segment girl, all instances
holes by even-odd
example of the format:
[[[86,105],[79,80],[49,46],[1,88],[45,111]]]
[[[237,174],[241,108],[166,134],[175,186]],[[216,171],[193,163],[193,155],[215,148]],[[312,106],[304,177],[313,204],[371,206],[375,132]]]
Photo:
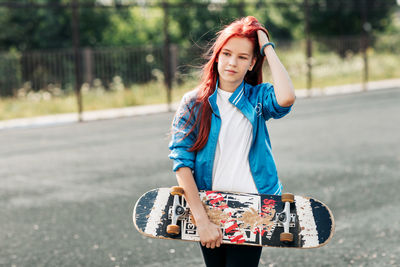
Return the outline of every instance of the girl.
[[[179,185],[184,188],[185,196],[195,219],[204,259],[207,266],[257,266],[261,255],[262,247],[230,245],[221,245],[222,235],[220,227],[210,222],[198,194],[198,190],[214,190],[281,195],[282,186],[278,178],[265,121],[271,118],[281,118],[289,112],[295,100],[294,88],[286,70],[279,60],[269,39],[269,33],[254,17],[250,16],[235,21],[217,33],[217,39],[209,51],[210,57],[204,67],[200,83],[195,90],[185,94],[172,122],[172,139],[169,146],[171,152],[169,156],[173,161],[173,166]],[[262,67],[265,56],[271,69],[274,85],[262,82]]]

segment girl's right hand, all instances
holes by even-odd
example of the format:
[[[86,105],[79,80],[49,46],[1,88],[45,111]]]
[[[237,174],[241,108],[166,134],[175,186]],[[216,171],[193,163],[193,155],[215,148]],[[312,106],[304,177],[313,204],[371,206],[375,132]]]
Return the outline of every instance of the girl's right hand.
[[[220,246],[222,242],[222,232],[220,228],[220,227],[208,220],[206,222],[200,223],[197,224],[197,228],[200,239],[201,245],[213,249],[216,247],[220,247]]]

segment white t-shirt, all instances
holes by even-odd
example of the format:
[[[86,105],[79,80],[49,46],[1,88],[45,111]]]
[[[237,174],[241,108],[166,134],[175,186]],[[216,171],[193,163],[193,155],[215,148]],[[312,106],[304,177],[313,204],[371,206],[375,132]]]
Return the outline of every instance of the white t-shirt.
[[[214,159],[212,189],[215,190],[252,193],[258,193],[250,169],[248,157],[252,139],[252,126],[250,122],[229,100],[231,93],[218,88],[217,103],[221,118],[221,127]]]

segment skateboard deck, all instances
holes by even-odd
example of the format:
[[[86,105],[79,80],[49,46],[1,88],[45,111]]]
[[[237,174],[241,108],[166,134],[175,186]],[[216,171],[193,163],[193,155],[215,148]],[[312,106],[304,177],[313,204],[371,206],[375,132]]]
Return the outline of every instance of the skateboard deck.
[[[220,226],[223,234],[223,243],[273,247],[318,248],[329,242],[333,235],[334,229],[334,218],[328,207],[318,200],[301,196],[293,196],[291,203],[287,201],[283,202],[281,196],[260,194],[237,193],[214,191],[200,191],[199,195],[211,221]],[[137,230],[143,235],[154,238],[169,239],[189,241],[200,241],[190,209],[183,195],[171,195],[170,188],[159,188],[147,192],[140,197],[133,210],[133,222]],[[179,230],[172,234],[167,232],[171,224]],[[281,233],[290,233],[291,239],[286,240]]]

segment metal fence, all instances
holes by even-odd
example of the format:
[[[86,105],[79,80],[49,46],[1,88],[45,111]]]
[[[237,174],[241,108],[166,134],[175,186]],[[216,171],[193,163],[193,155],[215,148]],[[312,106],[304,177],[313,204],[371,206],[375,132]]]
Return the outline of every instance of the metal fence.
[[[75,81],[74,64],[74,51],[71,49],[67,50],[43,51],[31,51],[19,53],[4,53],[0,54],[0,95],[5,96],[16,95],[19,88],[27,87],[32,91],[47,90],[55,86],[67,92],[73,90],[73,86]],[[107,87],[115,76],[120,76],[126,85],[147,82],[153,79],[152,71],[155,69],[162,69],[162,49],[155,47],[140,47],[136,48],[99,48],[95,49],[87,48],[81,49],[79,53],[82,73],[81,74],[83,82],[92,84],[94,79],[100,79],[105,86]]]
[[[84,83],[91,85],[95,79],[100,80],[105,89],[109,89],[114,77],[120,77],[125,87],[129,88],[132,84],[145,83],[162,78],[165,72],[166,65],[164,64],[167,55],[169,59],[169,66],[174,81],[191,72],[198,69],[204,61],[202,54],[208,49],[207,45],[199,45],[187,47],[171,45],[166,56],[163,46],[104,48],[84,48],[79,51],[81,78]],[[75,75],[74,70],[74,50],[53,50],[51,51],[5,52],[0,53],[0,96],[17,96],[19,89],[36,91],[41,90],[50,91],[54,88],[58,88],[65,92],[69,92],[74,90]],[[311,73],[313,86],[325,86],[321,79],[333,72],[351,72],[352,78],[349,82],[362,82],[366,72],[373,79],[380,78],[375,75],[384,66],[388,71],[395,73],[395,65],[379,66],[369,63],[368,58],[374,59],[376,55],[384,55],[394,59],[399,57],[400,38],[392,36],[382,36],[369,40],[369,47],[367,53],[363,54],[363,37],[341,37],[313,40],[312,44]],[[277,52],[292,78],[303,80],[306,88],[306,77],[308,73],[305,41],[290,42],[282,40],[277,40]],[[268,68],[265,68],[268,74]]]

